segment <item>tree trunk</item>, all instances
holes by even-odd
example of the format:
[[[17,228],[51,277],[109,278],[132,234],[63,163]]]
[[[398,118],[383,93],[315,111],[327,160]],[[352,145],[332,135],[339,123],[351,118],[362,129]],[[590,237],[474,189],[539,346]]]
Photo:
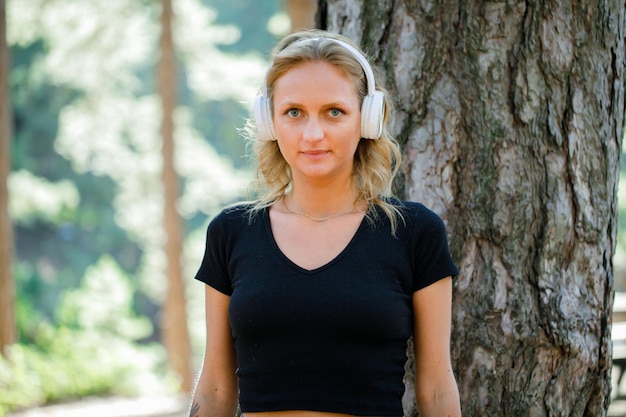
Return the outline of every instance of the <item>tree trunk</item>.
[[[13,251],[12,228],[8,212],[8,192],[7,183],[11,162],[10,142],[11,138],[11,116],[9,78],[9,50],[6,35],[6,0],[0,0],[0,354],[4,354],[7,347],[15,342],[14,298],[14,286],[12,270],[12,255]]]
[[[290,19],[291,33],[300,30],[311,29],[315,27],[315,20],[317,8],[317,0],[284,0],[285,5],[285,9]]]
[[[175,57],[172,35],[172,27],[173,13],[171,0],[162,0],[162,13],[161,17],[162,31],[160,42],[161,55],[159,63],[159,85],[162,108],[162,119],[161,131],[163,143],[162,149],[163,163],[162,180],[164,188],[164,224],[166,236],[165,250],[167,261],[168,290],[163,308],[162,321],[161,325],[164,343],[168,354],[170,366],[180,377],[181,389],[185,392],[191,392],[193,381],[191,369],[191,350],[187,323],[185,289],[182,273],[181,260],[182,249],[180,219],[176,209],[178,194],[178,180],[174,164],[174,125],[173,118],[176,101],[176,80]]]
[[[617,188],[624,109],[624,1],[606,0],[525,2],[401,1],[330,0],[319,6],[326,9],[327,29],[350,36],[377,60],[397,104],[394,132],[405,146],[405,197],[423,202],[440,214],[447,224],[453,256],[462,270],[454,285],[452,353],[465,416],[606,416],[610,397],[611,346],[610,335],[614,283],[612,259],[616,243]],[[405,405],[407,415],[416,415],[410,394]]]

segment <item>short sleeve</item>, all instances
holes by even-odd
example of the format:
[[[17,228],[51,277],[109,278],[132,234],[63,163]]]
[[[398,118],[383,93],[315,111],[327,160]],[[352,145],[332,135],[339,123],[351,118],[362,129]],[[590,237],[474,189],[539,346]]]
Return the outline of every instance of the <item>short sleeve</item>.
[[[195,276],[196,279],[214,288],[220,292],[230,296],[233,290],[228,270],[228,253],[227,236],[225,230],[226,220],[223,212],[212,220],[207,228],[205,250],[204,256],[199,269]]]
[[[416,240],[414,248],[414,269],[413,292],[417,291],[440,280],[449,276],[456,276],[459,272],[452,258],[450,253],[445,225],[439,216],[424,207],[425,211],[418,216],[417,223]]]

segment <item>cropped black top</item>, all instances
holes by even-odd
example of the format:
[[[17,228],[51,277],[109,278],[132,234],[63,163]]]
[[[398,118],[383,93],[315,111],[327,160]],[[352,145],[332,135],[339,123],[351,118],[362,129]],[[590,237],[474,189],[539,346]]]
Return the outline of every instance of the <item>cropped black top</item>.
[[[403,380],[407,341],[412,331],[412,293],[458,271],[450,257],[444,224],[440,218],[421,204],[405,202],[402,209],[404,220],[399,221],[396,236],[392,235],[388,218],[381,211],[373,223],[365,218],[347,247],[328,264],[313,270],[306,270],[293,263],[280,251],[273,237],[267,209],[249,219],[249,205],[241,204],[226,208],[212,220],[208,228],[205,256],[195,278],[230,296],[229,317],[237,358],[241,409],[243,413],[288,410],[310,410],[367,416],[402,415]]]

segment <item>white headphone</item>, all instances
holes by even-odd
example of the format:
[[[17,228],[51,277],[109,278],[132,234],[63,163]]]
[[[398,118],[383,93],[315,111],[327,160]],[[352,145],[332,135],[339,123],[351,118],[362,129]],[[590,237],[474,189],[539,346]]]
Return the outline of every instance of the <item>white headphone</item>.
[[[366,58],[355,48],[349,44],[340,40],[329,38],[309,38],[307,39],[299,40],[288,46],[304,42],[319,40],[328,40],[336,43],[340,45],[350,52],[357,60],[360,64],[365,74],[367,82],[367,95],[364,97],[361,108],[361,137],[367,139],[378,139],[382,134],[384,111],[384,93],[375,89],[375,81],[373,72]],[[277,140],[274,129],[273,122],[270,99],[267,93],[267,81],[265,76],[262,90],[260,95],[256,96],[254,103],[254,116],[259,140],[266,141],[270,141]]]

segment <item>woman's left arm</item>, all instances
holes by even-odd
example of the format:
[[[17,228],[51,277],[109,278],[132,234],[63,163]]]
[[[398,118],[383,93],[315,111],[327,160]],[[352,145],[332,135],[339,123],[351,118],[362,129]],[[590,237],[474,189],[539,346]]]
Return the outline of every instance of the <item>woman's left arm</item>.
[[[415,368],[415,388],[417,404],[420,416],[427,417],[461,417],[460,401],[457,384],[453,373],[450,354],[451,313],[452,301],[452,277],[447,277],[413,293]]]

